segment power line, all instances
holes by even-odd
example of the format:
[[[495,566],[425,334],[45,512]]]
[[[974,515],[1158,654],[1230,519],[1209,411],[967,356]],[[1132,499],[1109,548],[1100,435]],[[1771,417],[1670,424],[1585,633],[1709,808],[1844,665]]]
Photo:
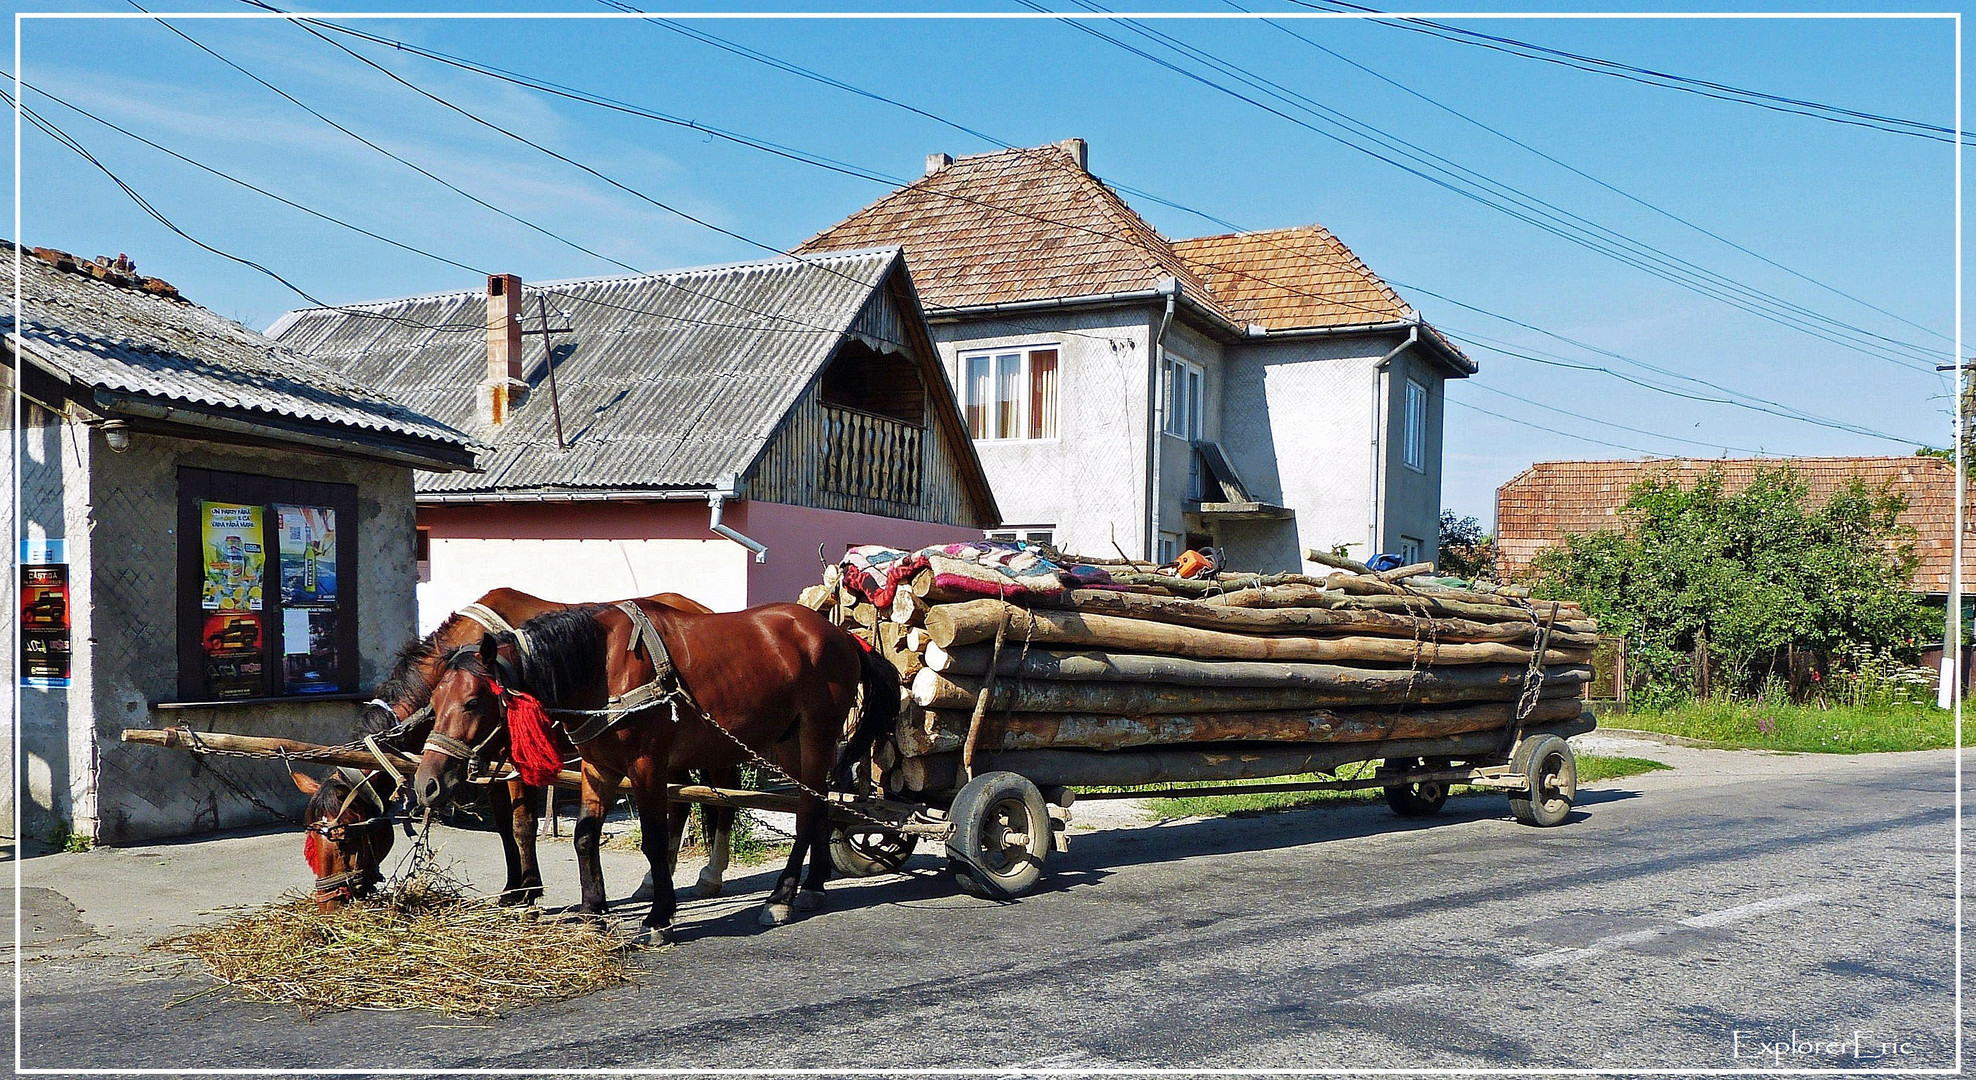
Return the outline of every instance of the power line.
[[[1451,404],[1549,434],[1603,446],[1640,453],[1652,457],[1664,456],[1654,451],[1631,445],[1567,432],[1504,414],[1449,397],[1447,401]]]
[[[1758,455],[1765,454],[1762,450],[1730,445],[1725,443],[1704,441],[1630,426],[1608,419],[1594,417],[1549,405],[1538,401],[1479,383],[1472,383],[1467,388],[1479,390],[1512,400],[1562,416],[1595,424],[1602,428],[1611,428],[1678,443]]]
[[[1309,0],[1285,0],[1298,6],[1320,10],[1342,9],[1391,16],[1390,20],[1374,20],[1445,40],[1653,86],[1857,127],[1951,143],[1958,141],[1956,130],[1950,127],[1783,96],[1561,50],[1426,19],[1407,17],[1343,0],[1328,0],[1334,7],[1324,7]],[[1972,132],[1961,132],[1961,142],[1971,142]]]
[[[1844,290],[1806,274],[1580,168],[1446,103],[1328,47],[1314,39],[1274,20],[1264,20],[1268,26],[1306,45],[1436,108],[1561,168],[1599,187],[1772,267],[1835,295],[1944,341],[1954,341],[1953,337],[1914,321]],[[1250,11],[1233,0],[1222,0],[1230,7],[1243,12]]]
[[[1299,118],[1258,99],[1073,19],[1065,24],[1163,68],[1263,110],[1300,127],[1579,246],[1781,325],[1907,369],[1932,372],[1932,368],[1891,352],[1887,346],[1910,350],[1923,359],[1936,355],[1922,346],[1869,331],[1747,286],[1599,225],[1513,187],[1496,181],[1404,139],[1350,117],[1301,94],[1161,32],[1141,27],[1133,20],[1120,20],[1128,29],[1231,76],[1286,103],[1379,144],[1384,153]],[[1016,1],[1043,14],[1051,11],[1035,0]],[[1092,11],[1109,11],[1091,0],[1075,0]],[[1848,341],[1833,334],[1847,333],[1874,340]],[[1806,319],[1831,325],[1833,330],[1806,324]],[[1450,173],[1454,180],[1423,169]],[[1418,169],[1395,156],[1418,162]]]

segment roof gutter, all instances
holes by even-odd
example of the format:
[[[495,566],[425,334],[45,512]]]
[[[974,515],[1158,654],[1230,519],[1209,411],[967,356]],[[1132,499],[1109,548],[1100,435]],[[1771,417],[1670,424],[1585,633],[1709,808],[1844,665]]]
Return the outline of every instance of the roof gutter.
[[[724,486],[709,493],[708,502],[710,509],[710,531],[742,546],[754,554],[754,562],[760,564],[766,561],[768,547],[723,523],[724,500],[736,494],[738,478],[731,478]]]
[[[1247,336],[1249,330],[1190,296],[1182,289],[1174,293],[1176,279],[1168,277],[1152,288],[1075,296],[926,309],[929,322],[942,322],[999,315],[1085,307],[1142,303],[1166,304],[1177,295],[1177,302],[1232,340]]]
[[[415,438],[375,430],[370,437],[336,437],[307,430],[299,426],[254,422],[98,389],[93,396],[98,413],[152,421],[306,447],[347,456],[354,456],[432,471],[459,471],[477,468],[476,455],[472,449],[461,444],[448,453],[417,449]]]
[[[427,505],[507,503],[540,504],[595,502],[642,502],[697,501],[712,498],[712,489],[704,488],[666,490],[648,489],[592,489],[560,491],[421,492],[416,494],[416,503]]]

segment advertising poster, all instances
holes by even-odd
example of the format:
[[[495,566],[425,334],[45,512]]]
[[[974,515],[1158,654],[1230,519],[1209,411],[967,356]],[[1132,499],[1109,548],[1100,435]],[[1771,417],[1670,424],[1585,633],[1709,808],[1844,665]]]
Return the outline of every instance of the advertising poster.
[[[335,602],[337,589],[335,511],[326,507],[276,505],[279,542],[279,569],[282,599],[285,605],[329,604]]]
[[[206,616],[202,633],[208,691],[215,698],[259,697],[265,694],[263,643],[264,629],[261,614],[245,611],[219,611]]]
[[[337,669],[336,611],[332,608],[288,608],[283,611],[284,680],[287,692],[301,694],[334,692],[339,689],[334,677]]]
[[[202,589],[202,607],[209,611],[261,611],[263,604],[263,581],[266,557],[261,545],[264,508],[258,506],[213,502],[200,502],[200,517],[205,568]]]
[[[21,566],[20,638],[21,646],[19,679],[23,686],[47,688],[69,687],[71,671],[68,566],[64,564],[25,565]]]

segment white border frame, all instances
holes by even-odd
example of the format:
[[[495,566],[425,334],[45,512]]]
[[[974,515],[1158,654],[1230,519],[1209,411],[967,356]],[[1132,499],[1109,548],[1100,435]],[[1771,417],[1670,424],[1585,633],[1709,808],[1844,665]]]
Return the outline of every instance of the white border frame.
[[[20,832],[23,762],[18,746],[21,688],[17,677],[10,689],[14,711],[15,908],[14,913],[14,1070],[18,1075],[83,1076],[170,1075],[229,1076],[295,1075],[692,1076],[1076,1076],[1099,1075],[1198,1076],[1204,1075],[1529,1076],[1959,1075],[1963,1060],[1962,696],[1958,680],[1953,705],[1956,738],[1954,806],[1954,1065],[1934,1069],[1590,1068],[1278,1068],[1231,1070],[1196,1068],[1098,1069],[1053,1068],[791,1069],[622,1068],[599,1069],[409,1068],[74,1068],[23,1068],[22,988],[23,984]],[[14,18],[14,326],[22,320],[21,102],[23,23],[35,20],[208,20],[253,19],[422,20],[487,19],[524,20],[643,20],[659,16],[682,20],[1046,20],[1117,21],[1399,19],[1480,20],[1948,20],[1954,24],[1955,132],[1964,130],[1961,12],[1478,12],[1454,10],[1410,12],[655,12],[78,12],[16,12]],[[1951,594],[1946,608],[1955,612],[1948,638],[1961,659],[1961,568],[1966,512],[1965,437],[1960,409],[1970,364],[1964,362],[1962,334],[1963,226],[1962,185],[1963,143],[1958,133],[1954,158],[1954,328],[1956,497]],[[14,529],[22,528],[21,459],[23,405],[17,364],[12,405]]]

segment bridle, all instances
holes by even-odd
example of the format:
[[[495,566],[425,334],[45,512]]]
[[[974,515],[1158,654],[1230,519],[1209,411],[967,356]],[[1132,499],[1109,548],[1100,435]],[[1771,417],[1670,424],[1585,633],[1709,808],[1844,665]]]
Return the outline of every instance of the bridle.
[[[360,774],[355,769],[339,768],[339,772],[351,787],[334,816],[306,825],[305,831],[334,844],[353,843],[358,845],[359,869],[315,879],[314,899],[319,903],[352,901],[362,889],[383,879],[379,867],[381,859],[375,850],[379,829],[388,836],[392,822],[385,799],[373,789],[372,784],[381,774],[380,770]],[[348,822],[343,820],[360,796],[369,804],[374,812],[370,817]]]
[[[485,751],[507,730],[507,713],[514,694],[505,685],[516,681],[516,674],[505,658],[496,656],[497,671],[468,671],[474,676],[486,680],[498,703],[499,715],[486,736],[476,746],[433,729],[428,735],[421,752],[435,752],[444,757],[465,763],[466,782],[495,779],[501,771],[498,767],[486,768]],[[519,649],[526,651],[527,645],[519,630],[511,630]]]

